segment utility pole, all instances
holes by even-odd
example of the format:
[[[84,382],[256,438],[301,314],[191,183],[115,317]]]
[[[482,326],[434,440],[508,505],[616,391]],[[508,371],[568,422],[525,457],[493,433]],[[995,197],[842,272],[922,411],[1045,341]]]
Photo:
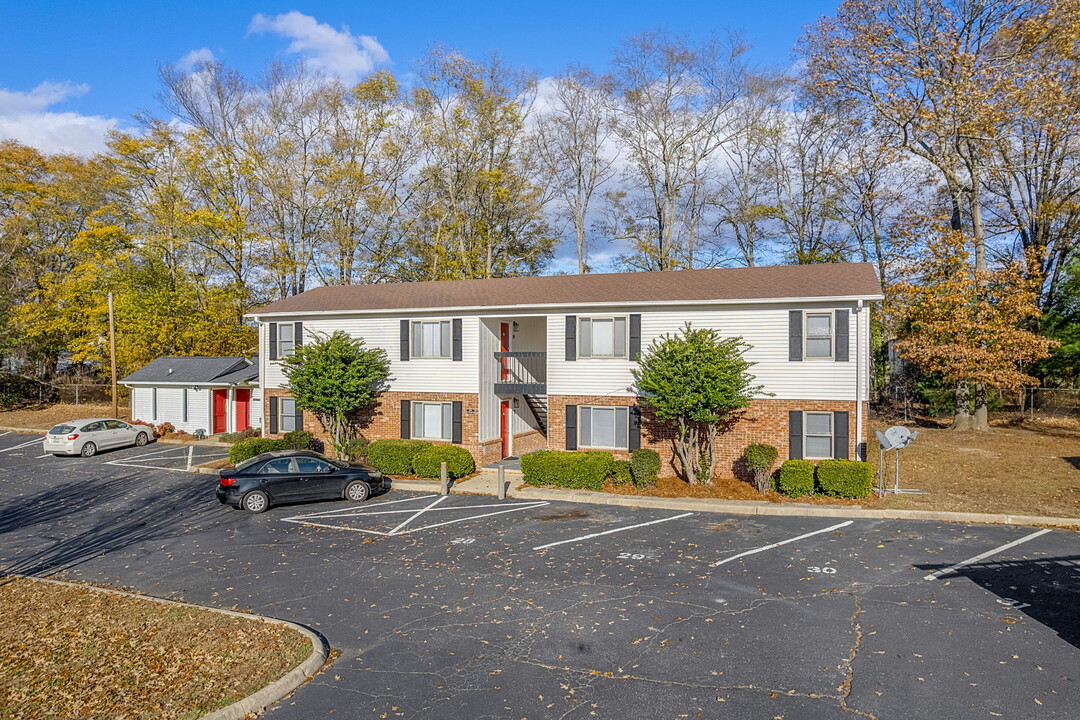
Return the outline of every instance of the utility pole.
[[[116,355],[113,300],[113,293],[109,292],[108,297],[109,341],[110,349],[111,381],[112,411],[112,417],[118,418],[117,378],[116,367]]]

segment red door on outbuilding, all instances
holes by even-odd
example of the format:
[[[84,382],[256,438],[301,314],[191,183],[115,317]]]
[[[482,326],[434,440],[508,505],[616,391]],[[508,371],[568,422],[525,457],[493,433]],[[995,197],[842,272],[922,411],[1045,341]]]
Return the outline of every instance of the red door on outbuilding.
[[[227,429],[227,413],[228,389],[213,389],[213,434],[224,433]]]
[[[250,428],[250,389],[239,388],[234,391],[235,423],[234,431],[238,432]]]

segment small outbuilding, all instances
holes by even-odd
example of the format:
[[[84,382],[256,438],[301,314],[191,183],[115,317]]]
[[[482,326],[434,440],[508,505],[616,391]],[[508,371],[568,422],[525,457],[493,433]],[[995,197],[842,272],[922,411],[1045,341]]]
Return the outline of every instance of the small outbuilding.
[[[242,430],[262,426],[262,402],[259,390],[259,364],[257,358],[196,356],[192,357],[161,357],[119,381],[131,389],[131,419],[156,424],[168,422],[177,429],[192,433],[201,429],[209,435]]]

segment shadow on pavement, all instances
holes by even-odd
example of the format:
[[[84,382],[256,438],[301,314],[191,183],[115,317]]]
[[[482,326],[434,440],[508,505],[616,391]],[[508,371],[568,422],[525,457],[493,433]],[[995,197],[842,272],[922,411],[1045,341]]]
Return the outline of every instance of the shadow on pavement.
[[[1080,594],[1080,554],[1027,560],[986,562],[963,567],[938,578],[942,580],[966,578],[998,596],[998,602],[1008,608],[1025,614],[1054,631],[1064,640],[1075,647],[1080,648]],[[942,565],[918,565],[920,569],[931,572],[948,566]]]

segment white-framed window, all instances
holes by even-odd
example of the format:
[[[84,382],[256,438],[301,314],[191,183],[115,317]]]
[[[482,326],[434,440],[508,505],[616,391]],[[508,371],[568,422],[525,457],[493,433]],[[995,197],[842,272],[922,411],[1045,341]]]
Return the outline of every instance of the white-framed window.
[[[452,403],[414,402],[411,405],[411,414],[410,425],[412,438],[428,440],[452,440]]]
[[[278,358],[284,358],[293,354],[295,349],[295,323],[277,323],[277,352]]]
[[[615,317],[583,317],[578,319],[578,356],[582,358],[625,358],[627,353],[627,319],[624,315]]]
[[[616,449],[628,449],[629,411],[628,407],[578,406],[578,447]]]
[[[279,429],[282,433],[294,431],[298,429],[296,425],[296,413],[295,398],[283,397],[279,399]]]
[[[834,434],[833,419],[833,412],[804,412],[804,437],[803,458],[808,459],[829,459],[833,457],[833,438]]]
[[[805,320],[804,359],[833,359],[834,317],[833,312],[806,312]]]
[[[449,358],[451,354],[451,323],[447,320],[442,321],[412,321],[412,331],[411,354],[412,358]]]

